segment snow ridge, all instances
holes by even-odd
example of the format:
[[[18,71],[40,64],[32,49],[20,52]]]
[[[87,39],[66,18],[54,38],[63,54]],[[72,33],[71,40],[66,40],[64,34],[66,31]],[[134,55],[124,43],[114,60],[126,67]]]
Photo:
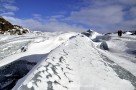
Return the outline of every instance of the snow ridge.
[[[134,88],[130,81],[123,79],[119,78],[116,72],[108,65],[109,63],[104,60],[103,59],[99,53],[94,47],[94,44],[92,40],[83,35],[78,35],[73,37],[69,40],[50,52],[46,59],[44,59],[40,62],[21,80],[19,80],[15,87],[14,86],[13,90],[31,90],[29,89],[36,90],[84,90],[133,90]]]

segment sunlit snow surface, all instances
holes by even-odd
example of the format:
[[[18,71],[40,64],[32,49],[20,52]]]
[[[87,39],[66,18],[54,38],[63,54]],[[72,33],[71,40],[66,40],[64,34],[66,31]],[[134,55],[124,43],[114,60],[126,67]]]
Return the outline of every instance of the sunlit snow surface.
[[[72,32],[66,33],[48,33],[34,32],[26,35],[20,36],[14,36],[0,35],[0,70],[1,78],[0,89],[7,90],[13,89],[14,90],[135,90],[136,88],[136,36],[127,34],[124,34],[121,38],[116,35],[118,34],[112,34],[108,36],[108,39],[103,39],[106,37],[97,33],[97,35],[91,35],[96,37],[89,38],[84,35],[77,33]],[[101,42],[95,42],[90,39],[94,38],[100,39],[96,41],[101,41],[106,40],[109,50],[100,49]],[[22,52],[20,48],[25,47],[26,51]],[[98,38],[97,37],[100,35],[100,37]],[[8,70],[11,69],[11,71]],[[8,80],[5,79],[8,78]]]

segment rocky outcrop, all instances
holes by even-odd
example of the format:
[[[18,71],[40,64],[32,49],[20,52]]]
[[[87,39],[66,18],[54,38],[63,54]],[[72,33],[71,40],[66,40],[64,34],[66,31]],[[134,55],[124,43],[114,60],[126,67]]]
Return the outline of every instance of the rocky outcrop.
[[[108,45],[106,42],[107,41],[102,41],[101,45],[100,43],[100,48],[104,50],[109,50]]]
[[[10,30],[8,29],[13,29],[15,27],[13,25],[2,17],[0,17],[0,32],[3,33],[6,31]],[[3,25],[3,26],[2,27],[2,25]]]
[[[21,26],[17,25],[13,25],[8,21],[6,20],[2,17],[0,17],[0,34],[4,34],[15,35],[22,35],[28,33],[29,33],[29,29],[25,28],[24,28]]]
[[[80,33],[83,34],[87,36],[88,37],[92,36],[93,31],[89,29],[90,30],[88,30],[85,32]]]
[[[22,26],[14,25],[14,28],[7,31],[6,33],[9,33],[11,35],[16,35],[14,34],[18,35],[22,35],[28,33],[29,33],[29,29],[21,27]]]

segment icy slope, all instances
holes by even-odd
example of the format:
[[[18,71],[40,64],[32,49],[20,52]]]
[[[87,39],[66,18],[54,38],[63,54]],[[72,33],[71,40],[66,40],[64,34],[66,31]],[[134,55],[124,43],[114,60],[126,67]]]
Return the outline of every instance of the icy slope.
[[[17,60],[20,58],[25,59],[21,57],[26,57],[32,55],[36,55],[40,54],[39,55],[43,54],[44,55],[49,53],[49,52],[57,47],[69,39],[69,37],[77,35],[77,33],[71,32],[68,33],[58,34],[43,33],[43,35],[32,34],[30,33],[26,35],[22,36],[0,36],[2,39],[0,41],[1,45],[0,48],[0,52],[1,50],[0,55],[1,55],[0,58],[1,59],[0,62],[1,63],[0,66],[2,66]],[[30,57],[32,58],[24,58],[29,61],[36,62],[40,61],[38,57],[36,58]],[[27,48],[26,52],[21,52],[21,48],[23,47],[26,47]]]
[[[94,45],[94,43],[88,38],[82,35],[72,36],[68,41],[64,43],[54,50],[49,53],[48,57],[37,64],[24,78],[20,79],[16,85],[13,89],[14,90],[134,90],[134,87],[129,80],[121,79],[119,76],[111,66],[115,63],[109,63],[110,60],[105,61],[105,56],[104,56],[99,52],[98,51]]]

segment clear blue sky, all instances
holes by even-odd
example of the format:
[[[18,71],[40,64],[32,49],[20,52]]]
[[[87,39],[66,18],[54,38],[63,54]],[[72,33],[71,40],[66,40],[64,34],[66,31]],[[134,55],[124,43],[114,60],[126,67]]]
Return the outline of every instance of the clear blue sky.
[[[32,30],[51,31],[83,31],[89,29],[93,29],[99,32],[111,32],[119,30],[117,29],[130,30],[135,30],[136,28],[136,0],[0,0],[0,15],[12,22],[14,24],[18,24],[31,29]]]
[[[35,13],[40,14],[44,16],[51,16],[60,14],[60,13],[64,15],[70,14],[70,13],[73,9],[73,8],[69,6],[75,5],[77,4],[79,0],[34,0],[36,1],[32,0],[16,0],[16,6],[19,7],[19,11],[15,14],[19,17],[24,17],[22,18],[27,17],[31,17],[33,13],[34,15]],[[66,13],[63,13],[64,12]]]

